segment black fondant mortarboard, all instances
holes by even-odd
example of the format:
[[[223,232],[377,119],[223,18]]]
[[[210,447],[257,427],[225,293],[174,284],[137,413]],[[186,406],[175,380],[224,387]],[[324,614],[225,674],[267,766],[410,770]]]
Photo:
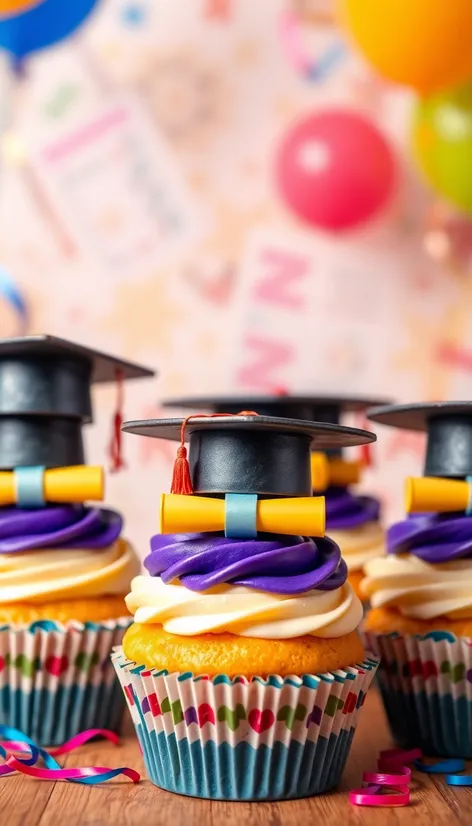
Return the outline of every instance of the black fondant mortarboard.
[[[84,460],[82,425],[92,421],[91,384],[154,376],[153,371],[86,347],[48,335],[33,335],[24,337],[0,339],[0,469],[4,470],[22,466],[41,465],[47,467],[57,467],[82,464]]]
[[[163,406],[206,411],[221,412],[232,412],[236,413],[243,409],[248,410],[253,410],[261,415],[284,417],[313,422],[322,422],[341,425],[342,413],[361,412],[371,407],[386,404],[388,400],[362,397],[353,397],[334,395],[330,396],[326,395],[295,396],[282,394],[270,396],[251,396],[205,397],[174,399],[165,401]],[[342,448],[331,448],[326,451],[332,454],[339,454]]]
[[[427,439],[424,475],[449,478],[464,478],[472,475],[472,402],[462,401],[445,402],[376,407],[367,412],[368,418],[378,423],[408,430],[426,431]]]
[[[310,449],[330,449],[365,444],[375,441],[375,435],[368,431],[331,424],[243,413],[239,415],[197,416],[188,419],[177,418],[126,422],[122,427],[125,432],[165,439],[180,440],[182,427],[185,422],[185,441],[189,441],[189,455],[190,473],[193,490],[196,494],[221,495],[228,493],[250,493],[266,496],[304,497],[312,495]]]

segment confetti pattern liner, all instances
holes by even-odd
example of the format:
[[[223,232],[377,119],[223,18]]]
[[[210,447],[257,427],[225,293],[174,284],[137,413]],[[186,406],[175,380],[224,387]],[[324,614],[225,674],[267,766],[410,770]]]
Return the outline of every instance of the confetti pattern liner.
[[[378,674],[378,680],[387,716],[393,736],[401,747],[418,747],[427,755],[472,758],[472,640],[446,632],[432,632],[425,635],[401,635],[394,633],[381,635],[365,631],[364,638],[365,647],[381,659]]]
[[[348,756],[360,709],[377,667],[377,660],[370,659],[360,665],[322,675],[258,678],[217,676],[212,678],[145,669],[127,660],[120,647],[111,656],[124,692],[143,752],[148,776],[155,785],[173,792],[203,798],[230,800],[276,800],[305,797],[326,791],[339,783]]]
[[[121,642],[124,632],[131,622],[131,617],[101,623],[103,624],[71,622],[65,625],[50,621],[40,621],[27,626],[0,626],[0,725],[13,727],[21,730],[39,744],[51,746],[60,744],[88,728],[107,728],[115,732],[119,730],[124,708],[122,693],[109,659],[112,649]]]

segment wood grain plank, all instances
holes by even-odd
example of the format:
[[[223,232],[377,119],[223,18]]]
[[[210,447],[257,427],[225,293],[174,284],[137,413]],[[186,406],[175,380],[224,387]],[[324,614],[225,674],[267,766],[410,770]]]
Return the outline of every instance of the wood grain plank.
[[[472,822],[472,790],[447,788],[442,779],[416,774],[413,786],[413,802],[409,807],[383,810],[352,807],[349,803],[347,790],[360,784],[362,770],[375,769],[378,751],[391,745],[381,704],[376,692],[372,689],[365,706],[341,788],[337,791],[310,799],[277,803],[231,803],[184,798],[161,791],[146,780],[135,786],[125,780],[92,787],[61,783],[55,784],[18,777],[0,780],[0,805],[11,814],[7,826],[140,826],[145,823],[160,826],[239,826],[300,826],[300,822],[323,822],[350,826],[405,826],[469,826]],[[102,741],[91,744],[67,757],[67,766],[91,765],[131,766],[144,774],[143,762],[136,739],[128,734],[118,748]]]
[[[14,775],[0,779],[0,809],[2,813],[0,820],[3,826],[38,826],[54,789],[54,783],[47,781],[34,782],[23,776]]]

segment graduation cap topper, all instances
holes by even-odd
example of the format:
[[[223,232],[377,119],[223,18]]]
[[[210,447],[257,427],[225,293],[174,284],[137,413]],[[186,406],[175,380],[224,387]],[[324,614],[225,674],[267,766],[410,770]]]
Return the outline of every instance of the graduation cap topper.
[[[324,448],[363,444],[376,440],[375,435],[366,431],[325,423],[318,423],[260,415],[249,410],[238,414],[223,414],[197,415],[181,418],[126,422],[122,428],[125,432],[180,441],[174,473],[171,495],[161,497],[161,532],[184,532],[192,530],[228,530],[228,519],[231,524],[227,536],[256,536],[258,530],[291,534],[320,535],[320,528],[324,533],[324,500],[312,498],[310,450],[313,445]],[[203,510],[208,511],[212,527],[203,527]],[[185,445],[186,440],[190,443],[188,465]],[[225,506],[217,500],[225,497]],[[217,501],[208,504],[206,497]],[[187,519],[190,509],[193,514]]]
[[[152,371],[134,364],[56,337],[44,335],[34,335],[24,337],[0,339],[0,470],[13,470],[24,467],[65,468],[84,464],[84,451],[81,426],[92,421],[91,383],[114,382],[118,384],[118,407],[114,423],[114,437],[122,435],[117,421],[121,414],[122,382],[128,379],[155,375]],[[116,466],[120,464],[119,440],[115,438],[111,448],[112,459]]]
[[[472,514],[472,402],[451,401],[425,404],[416,404],[378,407],[368,411],[368,418],[378,423],[415,431],[422,431],[426,433],[426,448],[424,470],[424,476],[420,478],[407,478],[405,491],[406,511],[415,513],[430,512],[465,511]]]
[[[372,407],[386,404],[386,400],[362,397],[352,397],[337,395],[290,395],[282,392],[278,395],[256,396],[189,397],[178,399],[169,399],[164,402],[164,407],[175,407],[187,409],[212,411],[216,413],[238,413],[244,409],[256,411],[259,415],[275,416],[315,422],[323,422],[340,425],[342,413],[361,412]]]
[[[304,395],[290,395],[284,392],[277,394],[262,396],[224,396],[171,399],[164,402],[163,406],[197,410],[209,410],[216,413],[227,412],[237,413],[242,409],[251,409],[262,415],[283,417],[314,422],[323,422],[340,425],[344,413],[361,412],[375,405],[386,404],[386,400],[370,398],[320,394]],[[359,481],[363,467],[370,465],[372,461],[369,444],[361,446],[361,460],[345,460],[342,456],[342,447],[332,447],[317,451],[312,456],[312,473],[313,491],[324,491],[329,485],[338,485],[345,486]]]

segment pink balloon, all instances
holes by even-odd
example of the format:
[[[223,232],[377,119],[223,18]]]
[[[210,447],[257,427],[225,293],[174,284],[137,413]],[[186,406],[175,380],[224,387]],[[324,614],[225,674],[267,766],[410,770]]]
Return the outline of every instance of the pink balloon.
[[[338,110],[329,110],[312,115],[296,124],[289,131],[283,141],[277,158],[276,175],[281,194],[289,207],[295,214],[313,226],[333,231],[351,228],[367,221],[385,205],[392,193],[396,177],[395,158],[385,138],[373,124],[357,113]]]

